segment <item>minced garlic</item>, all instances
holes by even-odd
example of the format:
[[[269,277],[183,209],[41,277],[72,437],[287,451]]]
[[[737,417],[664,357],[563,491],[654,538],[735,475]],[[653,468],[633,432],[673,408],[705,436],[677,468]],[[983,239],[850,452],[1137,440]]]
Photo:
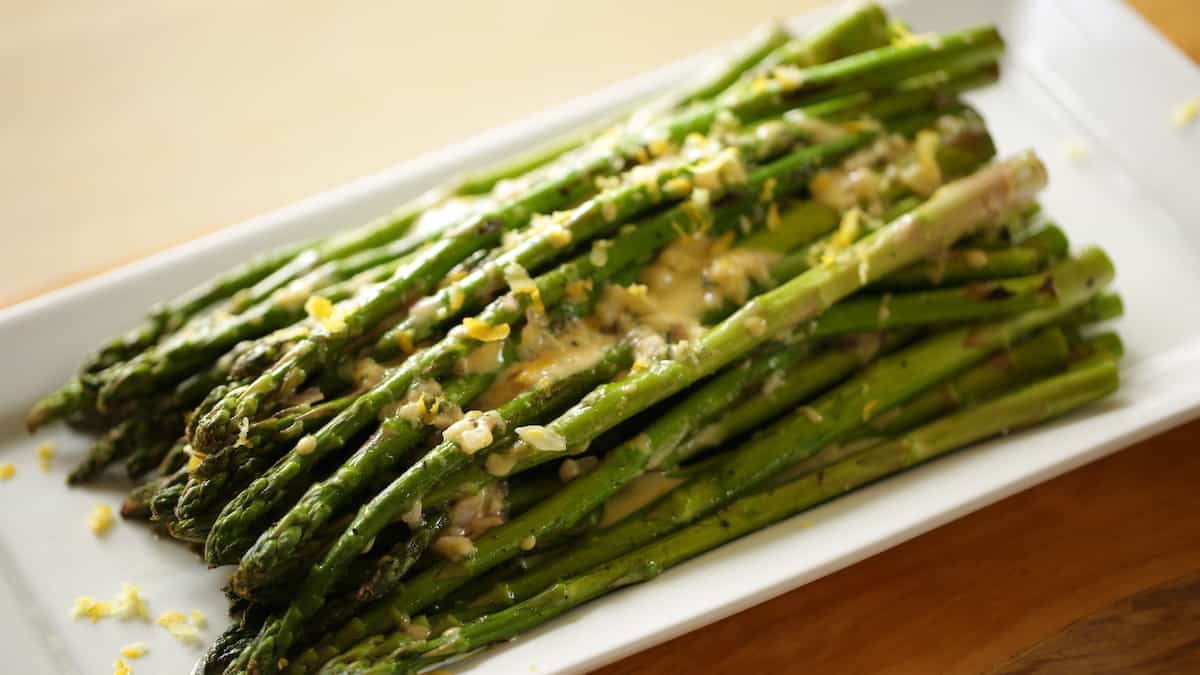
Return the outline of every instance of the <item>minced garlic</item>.
[[[560,434],[546,427],[534,425],[515,428],[515,432],[520,439],[537,450],[551,452],[561,452],[566,450],[566,439]]]
[[[497,429],[503,429],[504,424],[503,419],[495,410],[484,412],[477,410],[470,410],[461,419],[448,426],[443,432],[443,439],[457,444],[462,451],[468,455],[473,454],[491,445],[494,439],[493,432]]]
[[[964,252],[964,258],[970,268],[977,269],[985,267],[988,262],[988,256],[985,251],[977,249],[970,249]]]
[[[474,543],[467,537],[458,535],[444,535],[435,540],[432,547],[442,557],[454,562],[462,560],[474,554],[476,550]]]
[[[602,239],[593,241],[591,249],[589,253],[589,262],[594,266],[601,269],[607,265],[608,257],[608,249],[613,245],[611,241]]]
[[[102,504],[98,504],[94,508],[88,518],[88,528],[96,535],[102,535],[108,531],[112,526],[114,521],[112,509],[108,505]]]
[[[809,421],[815,424],[821,423],[824,419],[823,415],[816,409],[810,406],[803,406],[800,411]]]
[[[317,441],[313,435],[309,434],[300,439],[295,446],[295,451],[297,455],[304,456],[311,454],[317,447]]]

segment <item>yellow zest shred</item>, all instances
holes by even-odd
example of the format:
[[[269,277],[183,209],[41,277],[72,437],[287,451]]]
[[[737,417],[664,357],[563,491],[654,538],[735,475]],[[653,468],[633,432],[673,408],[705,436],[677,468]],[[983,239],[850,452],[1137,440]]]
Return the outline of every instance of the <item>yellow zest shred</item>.
[[[767,229],[770,231],[775,231],[781,226],[781,220],[778,209],[778,205],[776,203],[772,203],[769,208],[767,213],[766,222]]]
[[[859,237],[861,230],[861,221],[862,211],[856,206],[844,212],[838,229],[830,239],[829,244],[821,259],[827,264],[832,262],[838,253],[852,245]]]
[[[10,463],[0,465],[0,480],[7,480],[15,477],[16,469],[14,465]]]
[[[194,473],[202,463],[205,457],[205,454],[192,450],[187,453],[189,457],[187,465],[187,469],[189,473]]]
[[[207,624],[207,617],[200,609],[193,609],[191,612],[191,623],[198,628],[204,628]]]
[[[114,661],[113,668],[113,675],[132,675],[132,670],[123,659],[118,659]]]
[[[143,642],[136,642],[127,645],[121,648],[120,653],[124,657],[132,659],[136,659],[140,658],[148,652],[146,644]]]
[[[401,349],[407,354],[411,354],[414,350],[414,346],[412,332],[405,330],[403,330],[396,333],[396,340]]]
[[[506,339],[510,333],[510,326],[506,323],[493,326],[477,319],[468,317],[463,320],[463,325],[467,336],[471,338],[484,342],[492,342]]]
[[[43,472],[48,472],[50,468],[50,464],[55,452],[54,444],[49,442],[44,442],[37,447],[36,452],[40,467]]]
[[[308,315],[319,322],[328,332],[335,333],[345,329],[344,312],[328,299],[321,296],[314,295],[309,297],[305,304],[305,310]]]
[[[764,203],[772,201],[774,198],[774,193],[777,183],[775,178],[769,178],[764,183],[758,199]]]
[[[864,407],[862,413],[862,417],[864,421],[868,421],[873,413],[874,410],[879,404],[878,400],[870,400]]]
[[[114,521],[112,509],[107,505],[103,504],[99,504],[94,507],[87,520],[89,529],[96,535],[104,535],[112,526]]]

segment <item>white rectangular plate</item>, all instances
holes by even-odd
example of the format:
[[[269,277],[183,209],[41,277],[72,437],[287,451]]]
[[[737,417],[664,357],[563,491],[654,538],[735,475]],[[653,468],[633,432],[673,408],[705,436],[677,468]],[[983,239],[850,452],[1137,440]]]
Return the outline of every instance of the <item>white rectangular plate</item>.
[[[1000,84],[971,97],[988,120],[1003,154],[1033,145],[1050,165],[1052,181],[1043,204],[1077,242],[1101,243],[1115,258],[1128,313],[1119,326],[1129,348],[1122,389],[1114,399],[1045,428],[973,448],[821,507],[797,521],[780,524],[691,562],[646,585],[613,594],[512,643],[455,667],[470,672],[577,672],[590,669],[763,601],[1188,418],[1200,408],[1200,312],[1192,307],[1200,292],[1200,244],[1194,224],[1200,209],[1200,127],[1175,130],[1166,122],[1171,106],[1200,92],[1200,73],[1128,8],[1116,1],[914,1],[895,4],[898,14],[923,30],[943,30],[996,21],[1011,45]],[[86,449],[87,440],[58,427],[30,440],[20,427],[24,412],[36,398],[64,380],[91,346],[135,321],[144,308],[268,246],[363,221],[459,170],[501,157],[510,150],[608,112],[676,80],[697,64],[695,60],[673,66],[510,128],[506,128],[79,285],[0,312],[0,369],[9,384],[0,393],[0,461],[17,463],[17,478],[0,484],[0,632],[5,673],[110,673],[120,645],[144,639],[152,652],[134,665],[138,673],[184,673],[197,655],[148,623],[72,622],[67,613],[76,595],[114,596],[121,581],[138,582],[150,600],[151,612],[200,608],[212,618],[207,638],[223,628],[222,570],[207,571],[193,555],[133,524],[119,523],[101,540],[85,528],[86,514],[98,501],[117,506],[124,491],[117,485],[68,490],[61,484],[66,466]],[[60,454],[50,475],[40,473],[32,448],[46,438],[57,442]],[[1070,138],[1091,149],[1085,162],[1069,163],[1060,148]],[[808,15],[795,21],[800,28],[819,18]]]

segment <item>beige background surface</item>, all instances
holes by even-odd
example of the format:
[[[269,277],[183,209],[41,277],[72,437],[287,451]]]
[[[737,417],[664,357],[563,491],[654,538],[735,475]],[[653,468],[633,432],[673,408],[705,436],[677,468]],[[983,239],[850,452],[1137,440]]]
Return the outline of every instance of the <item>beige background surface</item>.
[[[493,2],[325,2],[269,0],[232,3],[218,11],[198,0],[8,0],[0,3],[0,223],[6,237],[0,252],[0,305],[77,280],[321,191],[736,37],[764,18],[794,14],[820,0],[709,0],[688,3],[611,0],[599,3],[528,0]]]

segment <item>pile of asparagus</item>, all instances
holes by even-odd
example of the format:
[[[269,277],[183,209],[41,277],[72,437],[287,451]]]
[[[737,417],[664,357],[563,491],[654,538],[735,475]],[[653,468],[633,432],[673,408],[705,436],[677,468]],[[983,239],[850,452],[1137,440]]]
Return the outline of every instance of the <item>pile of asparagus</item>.
[[[1048,177],[1032,152],[997,159],[984,122],[958,95],[996,79],[1003,42],[992,27],[916,36],[869,4],[805,36],[775,26],[756,32],[688,86],[645,103],[623,119],[566,138],[430,192],[367,225],[264,254],[153,310],[140,326],[100,347],[70,382],[38,403],[28,418],[31,429],[56,419],[100,435],[69,481],[85,483],[119,462],[138,481],[122,511],[200,549],[208,565],[237,565],[227,589],[235,622],[197,665],[196,673],[409,673],[514,636],[583,603],[855,488],[985,438],[1058,416],[1115,390],[1121,340],[1087,327],[1121,313],[1120,299],[1103,291],[1114,275],[1110,260],[1097,248],[1071,253],[1063,231],[1042,221],[1035,199]]]

